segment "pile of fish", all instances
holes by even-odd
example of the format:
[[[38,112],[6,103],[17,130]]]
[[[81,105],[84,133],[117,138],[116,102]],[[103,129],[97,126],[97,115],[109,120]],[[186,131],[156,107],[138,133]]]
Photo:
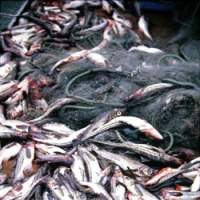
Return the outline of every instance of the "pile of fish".
[[[86,99],[71,95],[57,99],[50,104],[43,96],[43,92],[55,85],[54,78],[57,69],[83,59],[88,59],[96,66],[95,70],[108,70],[123,73],[113,68],[109,61],[97,52],[109,44],[113,37],[120,37],[129,31],[136,36],[136,41],[141,45],[132,47],[128,51],[141,51],[153,54],[163,54],[162,50],[147,47],[142,44],[142,38],[153,40],[148,30],[148,25],[140,9],[138,1],[134,1],[135,11],[138,16],[137,30],[133,29],[131,21],[124,17],[125,8],[121,0],[66,0],[54,1],[45,0],[32,2],[29,11],[18,16],[18,24],[10,29],[0,32],[2,53],[0,57],[0,137],[1,141],[0,158],[0,200],[22,200],[26,199],[67,200],[101,199],[114,200],[191,200],[200,198],[200,157],[187,159],[181,158],[170,149],[165,149],[150,144],[135,142],[126,139],[120,130],[126,127],[130,128],[132,134],[150,141],[161,141],[165,139],[163,135],[146,120],[133,116],[124,115],[125,104],[112,104],[113,110],[101,114],[80,129],[75,130],[70,128],[70,124],[61,123],[50,118],[56,110],[62,109],[63,105],[80,106],[84,103],[91,105],[99,104],[106,105],[106,103],[90,101]],[[32,70],[25,71],[26,65],[31,63],[31,59],[34,55],[42,50],[43,43],[48,41],[66,48],[74,47],[77,40],[83,40],[90,34],[97,32],[102,33],[101,43],[89,49],[80,49],[54,64],[46,75],[43,71],[40,75]],[[168,81],[161,83],[154,84],[139,89],[125,98],[124,102],[141,101],[155,93],[172,88],[184,85]],[[31,116],[32,110],[36,110],[41,114],[38,116]],[[110,140],[105,139],[104,135],[112,136]],[[193,88],[193,85],[187,85],[183,87]],[[18,70],[23,72],[19,77]]]

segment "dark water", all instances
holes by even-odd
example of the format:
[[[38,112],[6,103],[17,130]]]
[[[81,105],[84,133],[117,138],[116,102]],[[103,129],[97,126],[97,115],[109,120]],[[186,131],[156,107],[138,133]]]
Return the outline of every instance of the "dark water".
[[[2,12],[12,14],[16,14],[19,9],[23,3],[25,1],[23,0],[1,0],[0,3],[0,12]],[[7,27],[12,18],[11,17],[1,16],[0,14],[0,28],[1,30]]]

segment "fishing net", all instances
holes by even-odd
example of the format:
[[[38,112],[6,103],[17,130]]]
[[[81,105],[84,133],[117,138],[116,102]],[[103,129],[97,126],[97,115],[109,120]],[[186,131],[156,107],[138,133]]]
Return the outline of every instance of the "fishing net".
[[[54,72],[54,79],[56,86],[50,89],[50,93],[48,92],[45,97],[51,102],[54,102],[58,97],[62,97],[70,94],[84,98],[93,102],[77,106],[65,106],[54,115],[55,119],[66,124],[70,124],[70,128],[78,129],[85,126],[93,119],[103,112],[110,110],[124,103],[125,98],[133,92],[142,87],[157,83],[164,82],[166,78],[176,81],[180,86],[154,95],[138,102],[129,102],[124,108],[127,115],[131,115],[146,119],[167,137],[166,131],[174,136],[175,146],[183,146],[193,148],[198,148],[198,140],[199,136],[200,112],[199,106],[200,102],[200,91],[195,86],[200,86],[199,74],[200,76],[200,67],[198,62],[194,58],[192,62],[187,62],[180,57],[166,53],[155,55],[151,55],[140,52],[127,52],[127,48],[132,45],[135,41],[134,37],[127,39],[127,34],[125,36],[112,42],[105,48],[98,52],[105,57],[113,68],[117,69],[117,73],[108,68],[99,69],[92,63],[87,58],[71,64],[64,65],[60,73]],[[53,48],[45,49],[45,51],[35,55],[32,61],[33,66],[37,66],[39,71],[47,74],[54,63],[59,60],[69,55],[69,51],[62,48]],[[128,137],[131,135],[128,129],[123,132]],[[192,41],[186,45],[192,45],[195,43]],[[97,102],[101,102],[99,105]]]

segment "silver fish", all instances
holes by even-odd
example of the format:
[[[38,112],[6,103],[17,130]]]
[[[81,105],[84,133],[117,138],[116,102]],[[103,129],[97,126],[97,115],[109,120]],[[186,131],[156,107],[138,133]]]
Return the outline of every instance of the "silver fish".
[[[7,98],[12,95],[12,94],[18,90],[18,82],[16,81],[11,81],[0,85],[0,100],[3,100]]]
[[[127,98],[126,97],[126,101],[135,100],[139,100],[157,93],[167,89],[173,88],[174,86],[173,84],[167,83],[157,83],[155,84],[149,85],[145,87],[139,89],[134,92]]]
[[[74,181],[70,179],[72,178],[69,178],[65,176],[62,174],[58,174],[57,178],[56,179],[59,183],[64,185],[69,192],[73,198],[75,200],[85,200],[87,199],[85,193],[81,192],[79,192],[75,186],[74,186],[72,182]]]
[[[16,131],[25,132],[29,132],[31,128],[32,125],[31,125],[28,123],[18,120],[5,120],[1,122],[2,125],[9,128],[14,130]]]
[[[81,156],[84,161],[87,168],[87,173],[88,171],[89,180],[87,181],[94,183],[99,183],[101,178],[101,171],[102,171],[100,167],[99,163],[96,157],[85,148],[81,147],[78,147],[78,151],[80,156]]]
[[[86,58],[86,57],[89,53],[91,51],[87,50],[83,50],[73,53],[69,56],[57,62],[51,69],[50,74],[52,74],[55,70],[57,68],[62,66],[63,65],[67,65],[67,64],[75,62],[82,59]]]
[[[154,139],[161,140],[163,139],[163,136],[150,124],[146,121],[142,119],[136,117],[130,116],[119,116],[121,117],[117,117],[111,120],[107,123],[105,124],[101,127],[93,132],[93,134],[94,136],[100,133],[108,130],[114,128],[118,127],[122,125],[126,124],[133,127],[133,128],[137,128],[140,132],[144,133],[146,136]]]
[[[22,133],[18,132],[15,131],[17,130],[12,130],[12,129],[5,127],[7,126],[0,125],[0,138],[5,138],[20,137],[25,137],[27,134]]]
[[[27,175],[33,172],[33,167],[32,163],[35,157],[35,147],[34,143],[30,142],[26,144],[25,144],[21,150],[18,156],[17,161],[17,162],[14,174],[13,183],[15,183],[22,180],[27,177]]]
[[[143,164],[136,160],[128,158],[128,157],[121,155],[109,152],[109,151],[99,149],[98,147],[94,145],[90,145],[90,148],[97,153],[97,155],[119,166],[124,170],[127,171],[129,170],[134,174],[140,177],[148,177],[152,176],[153,172],[153,169],[144,164]]]
[[[112,18],[113,18],[115,22],[117,22],[121,24],[125,27],[131,29],[132,27],[132,25],[130,21],[126,19],[122,16],[116,11],[115,11],[112,16]]]
[[[64,150],[56,146],[43,144],[37,143],[35,144],[36,152],[36,156],[38,152],[39,153],[46,155],[46,154],[49,155],[47,154],[52,155],[60,154],[64,154],[68,153]]]
[[[136,186],[136,181],[134,179],[127,176],[124,176],[123,179],[119,179],[118,177],[118,181],[126,187],[128,191],[128,195],[127,195],[129,200],[143,200],[142,195]]]
[[[147,53],[152,54],[158,54],[165,53],[163,51],[157,48],[149,47],[148,47],[144,45],[140,45],[138,46],[134,47],[136,46],[130,48],[128,51],[130,52],[134,51],[138,51]]]
[[[12,142],[14,143],[11,143],[3,147],[0,151],[0,169],[2,168],[2,164],[3,162],[8,160],[11,159],[11,158],[16,156],[20,151],[22,146],[18,143]]]
[[[153,39],[148,30],[148,25],[144,17],[145,16],[140,16],[138,23],[139,30],[148,38],[151,40],[153,40]]]
[[[143,144],[139,144],[127,141],[127,142],[120,143],[108,142],[99,141],[95,140],[90,140],[96,143],[103,144],[103,145],[107,145],[118,148],[124,148],[134,152],[135,153],[145,156],[153,160],[161,162],[169,162],[177,164],[181,164],[181,160],[173,156],[169,155],[163,150],[159,148],[149,145]]]
[[[40,116],[34,119],[29,121],[29,122],[33,123],[37,123],[41,121],[45,118],[47,117],[56,110],[67,104],[71,103],[76,102],[74,99],[68,98],[60,98],[62,99],[58,99],[53,103],[52,103],[46,111]]]
[[[159,198],[154,195],[147,190],[140,184],[136,184],[136,187],[142,195],[141,195],[143,200],[147,200],[145,199],[152,200],[159,200]]]
[[[0,185],[4,184],[6,181],[8,177],[7,176],[7,175],[1,172],[0,173]]]
[[[1,55],[0,56],[0,66],[7,64],[10,60],[11,61],[12,54],[10,53],[12,52],[6,52]]]
[[[98,195],[104,199],[107,200],[113,200],[112,198],[102,185],[96,183],[86,182],[81,182],[81,185],[87,187],[91,190],[91,192]]]
[[[115,200],[126,200],[127,199],[126,196],[126,189],[123,185],[119,184],[116,186],[115,192],[115,196],[114,194],[113,197]]]
[[[45,180],[45,181],[47,185],[47,186],[51,192],[54,198],[60,200],[73,200],[73,196],[71,194],[64,185],[61,184],[53,178],[49,177],[48,176]]]
[[[117,7],[124,11],[125,9],[123,3],[123,1],[117,0],[111,0]]]
[[[198,170],[198,172],[195,178],[194,179],[194,180],[191,186],[191,192],[196,192],[200,190],[200,170]]]
[[[68,2],[63,5],[62,9],[65,11],[69,9],[73,9],[78,8],[82,6],[86,3],[85,0],[74,0],[69,2]]]
[[[109,62],[108,61],[105,57],[100,54],[92,52],[93,53],[89,53],[87,56],[88,59],[93,63],[98,66],[104,67],[109,66]]]
[[[113,9],[109,2],[106,0],[102,0],[102,10],[103,10],[110,14],[111,13]]]
[[[0,185],[0,198],[4,197],[12,188],[12,186],[8,185]]]
[[[71,146],[73,143],[73,141],[77,140],[80,136],[88,127],[84,127],[84,128],[77,131],[70,135],[71,136],[65,137],[63,136],[44,133],[38,132],[32,133],[32,138],[33,140],[41,143],[53,145],[58,146]]]
[[[198,192],[186,192],[173,190],[169,190],[168,192],[167,190],[163,196],[164,200],[196,200],[200,198],[200,194],[199,190]]]
[[[17,87],[18,87],[18,91],[17,91],[10,97],[4,102],[7,104],[15,104],[21,100],[23,100],[24,94],[27,94],[28,96],[29,88],[29,80],[30,79],[26,78],[20,82]]]
[[[73,162],[73,158],[70,156],[66,154],[65,155],[59,154],[61,155],[55,154],[57,155],[48,155],[47,153],[47,155],[39,153],[37,155],[37,161],[41,161],[43,162],[45,161],[49,163],[63,163],[67,166],[71,165]]]
[[[171,168],[169,167],[165,167],[167,168],[163,168],[160,170],[145,183],[146,186],[151,185],[153,185],[159,183],[160,180],[164,177],[166,177],[177,172],[179,170],[177,169]]]
[[[0,67],[0,79],[5,79],[9,80],[10,79],[14,79],[14,77],[16,73],[15,74],[16,70],[17,64],[15,61],[10,61]]]
[[[122,184],[118,183],[117,176],[116,178],[113,174],[113,178],[112,176],[110,184],[111,186],[111,194],[113,198],[113,199],[118,200],[123,200],[128,199],[124,196],[126,196],[126,189]]]
[[[86,172],[83,160],[76,152],[75,154],[73,154],[74,161],[71,166],[71,169],[74,176],[77,182],[87,182],[88,180],[86,174]]]
[[[64,124],[52,122],[53,123],[47,123],[43,125],[42,124],[42,129],[49,131],[55,132],[61,135],[65,136],[69,136],[69,135],[74,133],[75,131],[71,129]]]
[[[16,183],[18,184],[13,185],[11,190],[5,195],[2,198],[2,200],[25,200],[31,193],[36,186],[41,182],[42,178],[42,172],[40,168],[37,173],[28,178],[25,181],[21,182]]]
[[[0,105],[0,124],[1,122],[6,120],[4,112],[4,106]]]
[[[44,191],[42,197],[43,200],[56,200],[52,195],[50,192],[46,191]]]

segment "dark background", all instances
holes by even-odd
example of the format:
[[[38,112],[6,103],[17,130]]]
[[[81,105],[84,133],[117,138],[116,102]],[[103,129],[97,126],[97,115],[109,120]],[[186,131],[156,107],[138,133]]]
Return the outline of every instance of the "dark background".
[[[26,0],[0,0],[0,12],[8,13],[12,14],[16,14],[19,9],[24,2]],[[0,28],[1,30],[7,27],[8,23],[10,22],[12,18],[11,17],[7,17],[3,16],[0,15]]]

